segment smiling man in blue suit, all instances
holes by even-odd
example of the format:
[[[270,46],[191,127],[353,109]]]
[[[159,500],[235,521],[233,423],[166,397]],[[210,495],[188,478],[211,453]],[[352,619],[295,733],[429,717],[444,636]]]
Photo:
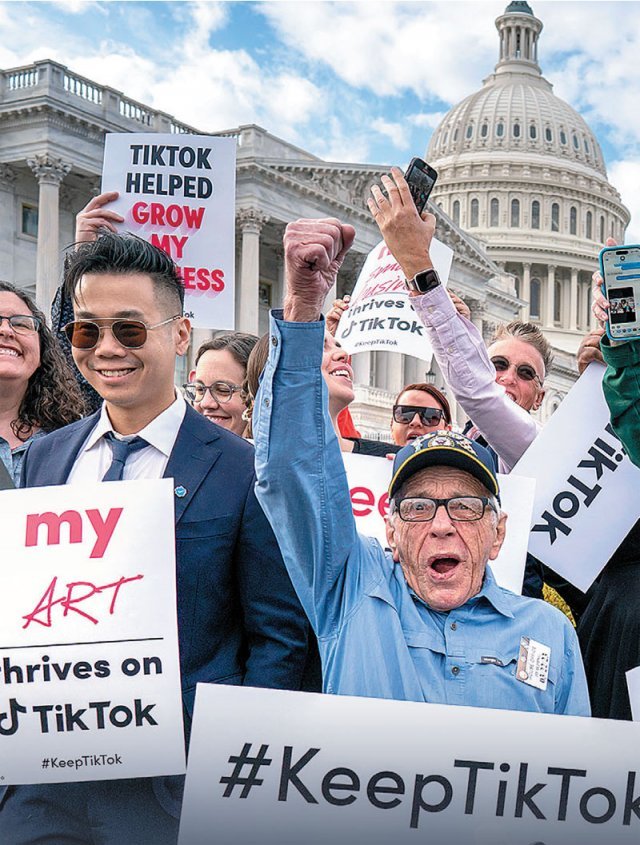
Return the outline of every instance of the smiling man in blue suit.
[[[254,495],[253,446],[210,422],[188,407],[173,385],[175,356],[187,352],[191,324],[182,314],[184,293],[176,265],[164,252],[133,236],[107,234],[82,246],[67,261],[64,286],[74,300],[75,320],[66,327],[78,368],[104,400],[100,412],[37,441],[24,462],[23,487],[105,480],[173,477],[175,485],[178,629],[185,724],[188,731],[198,681],[293,689],[300,689],[308,649],[308,626],[285,569],[275,538]],[[183,778],[158,778],[10,787],[0,797],[0,842],[21,845],[37,842],[52,845],[162,845],[176,842]]]

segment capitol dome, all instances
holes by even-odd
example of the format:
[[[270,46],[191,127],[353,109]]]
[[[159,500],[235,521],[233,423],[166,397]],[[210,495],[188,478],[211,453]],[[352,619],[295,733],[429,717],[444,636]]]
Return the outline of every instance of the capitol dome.
[[[609,236],[622,243],[629,216],[617,190],[609,184],[602,152],[593,131],[576,111],[553,93],[553,87],[543,76],[538,60],[538,42],[543,26],[527,2],[511,2],[496,22],[499,38],[499,56],[494,72],[484,80],[482,88],[451,108],[432,135],[425,158],[440,174],[431,197],[459,226],[485,245],[488,254],[513,281],[514,291],[521,300],[521,318],[538,323],[558,352],[565,383],[556,395],[549,389],[542,416],[546,417],[559,402],[565,390],[577,347],[591,324],[590,285],[600,248]]]

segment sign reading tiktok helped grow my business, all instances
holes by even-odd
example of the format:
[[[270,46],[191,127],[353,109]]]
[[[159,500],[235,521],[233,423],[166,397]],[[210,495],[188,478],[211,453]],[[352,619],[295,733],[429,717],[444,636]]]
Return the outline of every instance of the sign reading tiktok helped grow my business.
[[[0,785],[125,778],[183,773],[185,764],[176,610],[173,492],[171,479],[72,485],[0,492],[0,531],[4,559],[0,572]]]
[[[129,134],[114,133],[106,135],[102,186],[104,191],[119,191],[120,197],[109,206],[125,218],[119,230],[133,232],[168,252],[180,268],[185,289],[185,313],[197,328],[234,329],[235,158],[236,138],[187,135]]]
[[[431,362],[432,349],[424,327],[413,309],[401,268],[382,240],[369,254],[363,266],[352,294],[348,309],[343,313],[335,337],[350,355],[362,351],[381,350],[407,354]],[[452,262],[453,251],[434,237],[430,250],[431,259],[442,283],[446,286]]]

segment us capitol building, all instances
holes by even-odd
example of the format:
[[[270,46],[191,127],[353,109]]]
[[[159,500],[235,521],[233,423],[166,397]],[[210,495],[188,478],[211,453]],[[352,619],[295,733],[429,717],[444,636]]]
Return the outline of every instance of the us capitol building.
[[[449,111],[433,135],[425,158],[440,172],[433,197],[438,237],[455,251],[449,286],[468,302],[474,322],[488,339],[498,323],[519,317],[540,323],[556,350],[556,363],[546,382],[547,396],[538,414],[543,421],[553,412],[577,376],[574,353],[590,322],[589,284],[601,243],[610,235],[622,241],[630,215],[609,183],[598,142],[579,114],[553,94],[538,65],[537,48],[542,25],[526,2],[512,2],[496,22],[500,41],[499,62],[480,90]],[[282,234],[287,223],[299,217],[334,216],[355,226],[357,238],[338,279],[337,295],[351,291],[367,254],[381,238],[365,204],[369,189],[389,167],[324,161],[252,124],[209,134],[84,77],[50,59],[0,72],[0,277],[26,287],[46,312],[60,279],[63,251],[73,240],[75,215],[99,189],[106,132],[141,132],[230,135],[237,139],[236,255],[236,327],[259,334],[267,330],[269,307],[281,304],[283,292]],[[390,351],[354,355],[356,400],[351,407],[355,423],[365,436],[387,436],[392,399],[405,383],[425,380],[443,386],[438,366]],[[176,383],[184,382],[195,347],[212,333],[198,329],[188,358],[177,363]],[[462,424],[465,414],[452,403],[455,418]]]

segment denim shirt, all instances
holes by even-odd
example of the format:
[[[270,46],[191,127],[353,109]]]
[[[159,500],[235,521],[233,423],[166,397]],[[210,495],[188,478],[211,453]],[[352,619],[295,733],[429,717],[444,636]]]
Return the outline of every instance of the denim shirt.
[[[34,440],[45,435],[45,431],[39,431],[24,442],[12,449],[4,438],[0,436],[0,459],[12,478],[15,486],[19,488],[20,477],[22,465],[27,449]]]
[[[341,452],[328,413],[327,389],[320,369],[323,350],[324,323],[285,323],[273,312],[270,330],[270,354],[254,409],[254,429],[256,445],[257,496],[273,528],[296,591],[316,633],[322,658],[324,690],[330,693],[576,715],[590,715],[586,682],[576,636],[570,623],[558,610],[539,600],[520,597],[498,586],[488,566],[480,593],[447,614],[434,612],[409,589],[401,569],[376,540],[357,535]],[[545,691],[517,680],[516,667],[522,637],[528,637],[550,648],[549,678]]]

